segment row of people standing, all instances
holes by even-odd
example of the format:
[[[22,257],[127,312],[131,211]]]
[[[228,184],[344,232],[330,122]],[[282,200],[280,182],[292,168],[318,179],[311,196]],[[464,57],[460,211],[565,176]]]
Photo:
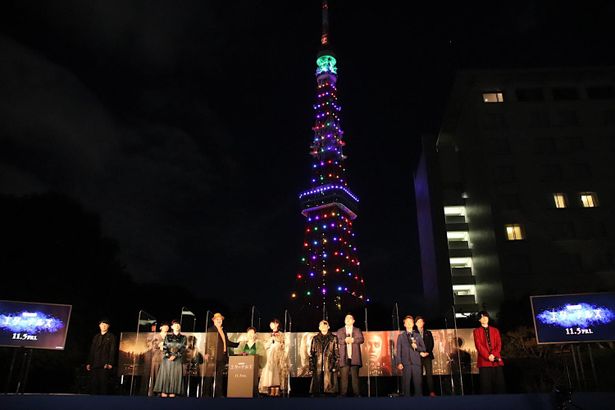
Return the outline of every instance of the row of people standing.
[[[364,341],[363,333],[359,328],[354,326],[355,318],[349,313],[344,319],[345,325],[334,334],[329,331],[329,324],[326,320],[319,323],[319,332],[312,340],[310,348],[310,367],[313,377],[310,389],[311,395],[334,394],[347,395],[349,388],[349,378],[352,395],[359,396],[359,369],[363,364],[361,354],[361,345]],[[151,340],[153,354],[151,360],[148,393],[168,397],[185,394],[185,385],[183,364],[187,345],[187,337],[181,333],[181,324],[174,320],[170,326],[164,322],[160,327],[160,332]],[[285,335],[279,330],[280,322],[274,318],[270,323],[271,332],[264,342],[266,361],[258,383],[258,392],[263,395],[274,396],[282,395],[288,389],[288,375],[289,369]],[[209,368],[208,388],[213,390],[215,397],[223,396],[226,389],[225,373],[231,348],[239,347],[239,343],[231,341],[223,327],[224,318],[219,312],[212,317],[213,324],[208,330],[207,350],[204,358]],[[91,346],[87,369],[92,371],[92,393],[97,394],[105,394],[115,355],[115,336],[108,331],[110,325],[108,320],[101,320],[99,324],[101,332],[95,336]],[[243,354],[257,354],[256,329],[250,327],[247,332],[247,340],[242,349]],[[433,337],[431,345],[433,349]]]
[[[162,326],[161,330],[162,340],[160,344],[161,354],[159,369],[152,379],[155,380],[153,391],[163,397],[173,397],[184,394],[185,390],[182,363],[183,356],[186,350],[186,337],[180,333],[181,329],[180,324],[174,321],[171,327],[174,333],[167,334],[168,329]],[[211,375],[207,380],[206,389],[213,391],[214,397],[220,397],[225,395],[227,384],[227,368],[231,349],[239,346],[238,342],[231,341],[223,327],[224,316],[216,312],[212,318],[213,324],[207,331],[206,351],[204,358],[207,367],[206,374]],[[279,330],[280,321],[275,319],[270,322],[271,333],[265,342],[267,360],[261,374],[258,389],[261,394],[273,396],[279,396],[287,389],[288,371],[284,334]],[[247,340],[242,349],[243,354],[256,354],[257,347],[254,328],[249,328]],[[152,371],[157,368],[153,361]]]
[[[330,395],[338,393],[338,372],[340,376],[339,395],[346,396],[348,392],[348,380],[350,375],[353,396],[359,396],[359,369],[362,365],[361,351],[360,346],[364,340],[361,330],[354,326],[354,317],[350,314],[345,317],[345,326],[341,328],[334,334],[329,331],[330,327],[328,322],[323,320],[319,324],[319,333],[312,339],[310,351],[310,369],[312,376],[310,391],[311,395]],[[411,386],[414,385],[414,395],[418,396],[422,395],[422,373],[425,368],[428,389],[431,396],[435,396],[433,382],[432,367],[434,340],[430,331],[425,329],[425,320],[421,317],[417,317],[416,329],[414,318],[409,315],[404,318],[405,331],[400,332],[397,341],[395,364],[397,368],[402,374],[402,395],[411,396]]]
[[[356,397],[360,396],[359,383],[359,369],[362,365],[361,349],[364,339],[362,332],[359,328],[354,326],[355,320],[352,314],[347,314],[344,320],[345,326],[341,328],[335,333],[330,332],[330,325],[325,319],[319,323],[319,333],[312,338],[310,349],[310,370],[312,374],[312,379],[310,387],[310,394],[314,396],[339,394],[345,397],[348,393],[348,382],[350,377],[352,393]],[[340,379],[338,384],[338,373]]]
[[[361,330],[354,326],[354,317],[350,314],[345,317],[345,326],[334,333],[330,332],[329,322],[323,320],[319,324],[319,333],[312,339],[309,352],[312,377],[310,391],[311,395],[334,394],[347,395],[349,377],[353,395],[359,395],[359,384],[358,373],[362,363],[360,346],[364,339]],[[435,396],[434,390],[432,366],[434,342],[431,332],[425,329],[425,320],[421,317],[405,316],[404,329],[398,336],[394,363],[402,376],[402,394],[409,397],[413,386],[415,395],[422,395],[422,374],[424,368],[429,394]],[[163,324],[155,342],[156,352],[152,358],[150,390],[164,397],[172,397],[185,392],[183,361],[188,338],[181,334],[181,325],[174,321],[171,326]],[[481,393],[499,393],[504,391],[501,352],[501,339],[498,330],[489,324],[489,314],[481,311],[480,316],[481,327],[474,330],[474,338],[478,356]],[[279,329],[280,323],[275,319],[270,322],[271,332],[264,342],[266,360],[258,385],[258,392],[264,395],[277,396],[287,390],[289,368],[284,335]],[[109,332],[109,320],[101,320],[99,324],[100,332],[93,339],[87,366],[87,370],[92,372],[92,393],[105,394],[115,355],[115,336]],[[229,351],[240,344],[231,341],[222,326],[224,318],[219,312],[212,318],[213,324],[208,330],[208,347],[204,358],[209,361],[208,366],[214,368],[212,381],[216,396],[222,396],[226,389],[225,369],[228,363]],[[256,329],[249,327],[246,340],[241,353],[248,354],[257,354]]]

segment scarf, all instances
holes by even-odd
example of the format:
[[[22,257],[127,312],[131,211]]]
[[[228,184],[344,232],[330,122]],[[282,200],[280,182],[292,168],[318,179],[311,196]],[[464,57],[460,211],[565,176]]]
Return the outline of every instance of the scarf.
[[[218,333],[220,337],[221,337],[223,342],[224,352],[226,353],[227,350],[226,339],[225,335],[222,329],[222,327],[217,327]]]

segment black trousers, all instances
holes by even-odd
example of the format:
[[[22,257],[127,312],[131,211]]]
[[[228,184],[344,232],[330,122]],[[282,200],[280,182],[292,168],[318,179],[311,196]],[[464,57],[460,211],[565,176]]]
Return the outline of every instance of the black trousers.
[[[501,394],[505,393],[505,384],[503,368],[502,366],[497,366],[493,367],[479,367],[480,394]]]
[[[341,367],[340,372],[341,376],[340,391],[340,395],[346,396],[348,391],[348,377],[350,372],[352,387],[352,391],[355,396],[360,396],[359,387],[359,378],[358,374],[359,370],[359,366],[350,364],[350,359],[345,366]]]
[[[226,396],[226,366],[226,362],[216,362],[215,381],[215,388],[214,397],[222,397]]]
[[[102,368],[93,368],[91,371],[91,394],[98,395],[104,395],[108,394],[108,386],[110,378],[110,370]]]
[[[212,397],[212,392],[214,397],[225,397],[226,395],[227,374],[226,363],[224,362],[216,362],[215,369],[208,369],[207,374],[204,380],[204,384],[203,395],[206,397]]]
[[[431,358],[429,357],[421,357],[421,360],[422,366],[425,370],[425,375],[426,383],[428,391],[427,392],[428,394],[434,392],[433,371],[433,363]]]

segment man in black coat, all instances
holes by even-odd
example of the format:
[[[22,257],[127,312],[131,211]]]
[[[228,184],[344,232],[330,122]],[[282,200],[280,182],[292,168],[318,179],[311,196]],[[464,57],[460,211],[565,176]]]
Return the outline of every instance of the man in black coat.
[[[116,344],[116,337],[109,331],[110,323],[108,319],[102,319],[99,323],[100,333],[96,334],[92,341],[86,366],[86,370],[91,373],[91,394],[101,394],[103,395],[108,393],[108,386],[115,360]]]
[[[230,353],[230,348],[238,347],[239,343],[230,341],[227,333],[222,327],[224,316],[219,313],[215,313],[212,318],[214,325],[208,328],[206,340],[207,342],[205,358],[207,362],[207,372],[208,376],[213,376],[213,380],[215,384],[214,397],[223,397],[226,393],[226,381],[225,374],[227,375],[228,358]]]
[[[421,357],[422,367],[425,369],[426,381],[429,396],[434,397],[436,396],[434,389],[433,376],[433,369],[432,362],[434,358],[433,352],[434,346],[434,339],[432,333],[425,328],[425,319],[421,316],[417,316],[415,323],[418,331],[424,342],[427,351],[420,353]]]

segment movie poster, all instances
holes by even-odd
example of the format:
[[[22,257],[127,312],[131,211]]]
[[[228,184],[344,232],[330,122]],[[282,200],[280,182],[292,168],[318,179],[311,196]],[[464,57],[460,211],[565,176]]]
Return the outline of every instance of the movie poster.
[[[477,351],[474,343],[473,334],[473,329],[459,329],[456,331],[452,329],[440,329],[438,330],[431,330],[434,338],[434,348],[433,375],[445,375],[463,373],[471,373],[478,374],[477,359]]]
[[[371,331],[369,332],[363,332],[364,338],[364,342],[361,347],[361,351],[363,364],[359,372],[360,377],[369,375],[377,377],[382,376],[395,376],[393,359],[395,355],[396,342],[398,331]]]
[[[472,329],[458,329],[456,335],[454,330],[432,330],[435,344],[434,350],[433,375],[447,375],[453,373],[479,373],[476,366],[477,354],[472,335]],[[120,375],[148,376],[142,380],[145,386],[152,383],[151,377],[159,363],[156,359],[156,351],[161,341],[158,333],[140,333],[121,333],[118,371]],[[364,333],[364,342],[362,348],[363,366],[360,370],[360,376],[397,376],[394,364],[398,331],[372,331]],[[309,353],[312,339],[318,332],[294,332],[285,334],[289,368],[291,377],[311,377],[309,369]],[[188,337],[188,347],[184,362],[184,375],[196,377],[213,375],[213,362],[207,367],[204,358],[207,350],[205,333],[182,333]],[[263,345],[269,333],[258,333],[256,342],[260,370],[266,365],[266,352]],[[246,333],[228,332],[229,339],[240,343],[239,347],[233,350],[230,354],[240,354],[246,339]]]

